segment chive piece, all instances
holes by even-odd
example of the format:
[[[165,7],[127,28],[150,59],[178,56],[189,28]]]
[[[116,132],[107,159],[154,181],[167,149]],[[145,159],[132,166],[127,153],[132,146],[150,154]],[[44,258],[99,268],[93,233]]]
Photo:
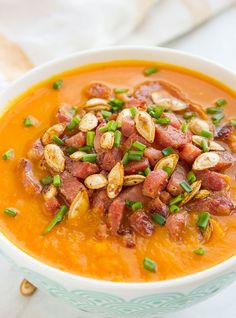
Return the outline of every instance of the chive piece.
[[[142,159],[142,155],[136,154],[130,154],[129,152],[128,156],[128,160],[131,161],[138,161]]]
[[[225,116],[224,113],[218,113],[220,114],[216,114],[212,116],[212,121],[214,125],[216,125],[220,124],[221,121],[224,117]]]
[[[51,184],[53,179],[52,178],[51,176],[47,176],[41,179],[40,180],[41,184],[46,185]]]
[[[146,176],[144,172],[145,171],[140,171],[136,173],[139,175]]]
[[[93,163],[96,162],[97,156],[96,154],[87,154],[82,157],[82,161],[87,162]]]
[[[80,118],[78,117],[74,117],[70,120],[72,121],[68,124],[67,129],[69,130],[73,130],[75,127],[76,129],[76,127],[79,123],[80,122]]]
[[[126,152],[123,157],[122,161],[123,165],[126,165],[127,164],[129,160],[129,156],[128,152]]]
[[[129,89],[125,88],[115,88],[114,91],[115,94],[119,94],[128,92]]]
[[[86,145],[90,147],[93,147],[94,143],[95,133],[94,131],[88,131],[86,134]]]
[[[209,131],[203,130],[201,132],[201,136],[204,137],[209,138],[213,138],[213,133]]]
[[[180,183],[180,185],[185,191],[189,193],[192,192],[192,188],[191,187],[187,182],[184,181]]]
[[[134,117],[136,116],[134,115],[136,115],[138,111],[136,107],[131,107],[130,110],[131,116]]]
[[[60,187],[61,186],[61,182],[60,175],[54,175],[53,178],[53,185],[56,187]]]
[[[125,102],[121,100],[116,98],[112,98],[114,99],[110,99],[108,103],[111,107],[111,111],[114,112],[116,112],[122,109],[125,103],[123,103]]]
[[[160,118],[160,117],[164,111],[164,108],[160,106],[158,106],[154,108],[155,117],[156,119]]]
[[[186,133],[188,129],[188,123],[186,122],[185,121],[182,125],[181,129],[183,133]]]
[[[163,167],[162,170],[164,170],[168,175],[169,176],[170,176],[172,172],[172,168],[167,166],[165,167]]]
[[[158,124],[165,125],[170,123],[171,121],[171,119],[169,118],[158,118],[157,121]]]
[[[209,148],[207,140],[203,139],[201,142],[201,146],[203,150],[203,152],[209,152]]]
[[[169,205],[175,205],[183,200],[184,196],[185,195],[181,194],[175,197],[170,200]]]
[[[135,141],[132,145],[132,147],[134,147],[140,150],[140,151],[144,151],[146,147],[147,146],[142,143],[138,141]]]
[[[197,178],[196,177],[195,173],[193,171],[189,171],[187,174],[187,179],[190,184],[191,184],[196,181]]]
[[[175,213],[179,212],[180,209],[177,205],[173,204],[169,206],[169,209],[170,213]]]
[[[56,144],[60,146],[63,145],[64,145],[64,141],[60,138],[58,136],[54,135],[52,138],[52,139]]]
[[[164,156],[168,156],[173,153],[174,153],[174,151],[172,147],[168,147],[166,148],[161,151]]]
[[[218,108],[210,107],[209,106],[206,110],[207,113],[210,114],[215,114],[222,113],[222,109]]]
[[[157,72],[158,70],[156,66],[152,66],[152,67],[145,69],[143,73],[144,73],[145,76],[148,76]]]
[[[209,222],[210,216],[211,215],[207,212],[201,212],[198,217],[197,225],[203,230],[205,230],[207,227]]]
[[[101,113],[104,119],[108,119],[112,114],[111,112],[105,110],[101,110]]]
[[[155,108],[151,106],[150,105],[147,109],[147,111],[149,114],[151,116],[155,118],[156,118]]]
[[[11,208],[5,208],[3,212],[7,215],[12,217],[16,217],[17,213],[15,209]]]
[[[186,112],[183,114],[183,118],[187,120],[188,120],[196,116],[196,113],[192,112]]]
[[[120,146],[122,134],[121,133],[119,130],[116,130],[114,134],[114,145],[115,147],[119,147]]]
[[[135,211],[142,208],[143,207],[142,202],[138,201],[134,202],[136,203],[133,203],[131,207],[133,211]]]
[[[143,156],[143,151],[137,150],[130,150],[129,153],[130,155],[134,155]]]
[[[67,155],[70,155],[77,151],[77,149],[71,146],[70,146],[66,148],[65,151]]]
[[[147,176],[151,171],[150,167],[147,167],[144,171],[144,175]]]
[[[91,152],[92,148],[91,146],[86,145],[86,146],[81,147],[80,146],[79,151],[87,152]]]
[[[63,83],[63,80],[58,80],[54,82],[52,86],[54,88],[52,89],[58,90],[62,87]]]
[[[118,125],[116,121],[112,120],[111,122],[110,120],[107,124],[108,131],[110,131],[115,132],[116,130]]]
[[[197,249],[193,251],[196,255],[200,255],[201,256],[205,254],[206,252],[206,250],[205,249],[200,247],[200,248]]]
[[[26,117],[25,119],[24,117],[23,124],[25,127],[29,127],[34,126],[34,121],[32,117]]]
[[[143,263],[143,267],[147,270],[154,273],[157,271],[157,266],[156,262],[155,262],[151,259],[147,257],[144,257]]]
[[[7,150],[2,156],[2,159],[5,160],[7,160],[13,157],[14,153],[13,149],[11,149]]]
[[[129,207],[133,207],[132,206],[135,202],[136,201],[132,201],[127,199],[125,201],[125,205]]]
[[[231,119],[230,122],[230,124],[234,126],[235,128],[236,126],[236,119]]]
[[[154,222],[155,223],[160,225],[164,225],[166,222],[165,216],[164,218],[162,215],[161,215],[157,213],[153,213],[155,214],[152,214],[152,219]]]
[[[70,110],[71,115],[74,117],[77,113],[78,109],[74,106],[72,106]]]
[[[43,236],[49,233],[58,223],[62,221],[65,215],[68,211],[68,207],[66,205],[62,205],[55,216],[54,217],[48,225],[44,230],[42,233]]]
[[[99,128],[99,131],[103,133],[108,131],[108,122],[107,124]]]
[[[215,106],[221,107],[227,104],[227,101],[225,99],[221,98],[217,100],[216,100],[215,104],[217,105]]]

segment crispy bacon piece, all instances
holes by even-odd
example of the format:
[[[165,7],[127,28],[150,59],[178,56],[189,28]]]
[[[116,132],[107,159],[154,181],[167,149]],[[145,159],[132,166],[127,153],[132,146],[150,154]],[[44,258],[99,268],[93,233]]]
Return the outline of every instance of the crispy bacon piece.
[[[202,152],[200,149],[191,143],[186,143],[181,150],[179,154],[180,158],[190,164],[192,164],[194,161]]]
[[[227,124],[225,125],[217,132],[216,139],[222,140],[224,141],[228,139],[234,132],[234,128],[231,124]]]
[[[72,118],[73,117],[72,106],[65,103],[62,103],[59,107],[56,117],[57,117],[59,123],[70,122],[70,121]]]
[[[157,91],[161,89],[161,87],[158,81],[147,81],[143,83],[142,83],[135,88],[134,93],[134,97],[135,97],[139,100],[145,102],[149,104],[152,103],[151,94],[155,91]]]
[[[165,217],[167,217],[169,213],[167,205],[161,201],[159,197],[156,197],[156,198],[150,201],[149,205],[149,209],[151,213],[156,213],[160,214]]]
[[[128,187],[120,193],[119,197],[123,200],[139,201],[143,203],[144,204],[148,203],[150,200],[150,198],[149,198],[143,194],[142,189],[143,185],[142,184],[138,184],[138,185],[130,187]]]
[[[174,113],[170,113],[164,112],[161,116],[161,118],[169,118],[170,120],[170,125],[177,129],[179,129],[181,126],[181,124],[177,117]]]
[[[164,147],[169,147],[169,146],[174,148],[177,149],[183,146],[191,141],[191,137],[192,135],[190,131],[185,132],[184,134],[180,129],[177,129],[170,125],[158,125],[160,124],[156,125],[156,135],[155,142],[160,145]]]
[[[54,213],[52,214],[56,213],[56,211],[60,208],[60,204],[57,198],[56,197],[52,197],[48,199],[47,199],[44,204],[46,208],[48,211]]]
[[[80,182],[79,182],[77,178],[71,175],[69,172],[65,171],[60,175],[61,181],[61,185],[60,190],[61,194],[65,197],[66,201],[71,204],[78,193],[81,190],[85,189],[84,185]]]
[[[168,175],[165,171],[161,169],[157,169],[156,171],[153,171],[148,174],[143,184],[143,193],[144,195],[149,197],[154,198],[159,195],[159,194],[165,187],[167,183],[168,179]]]
[[[100,210],[106,213],[109,207],[112,202],[112,198],[111,200],[107,195],[107,191],[105,190],[98,190],[93,193],[92,203],[92,207]]]
[[[86,95],[90,98],[99,98],[106,99],[110,98],[111,94],[111,89],[107,86],[101,83],[92,83],[86,87],[85,91]]]
[[[224,170],[230,167],[234,164],[235,160],[234,156],[228,151],[219,151],[216,153],[220,156],[220,160],[219,163],[211,170],[219,171]]]
[[[25,189],[29,194],[36,194],[41,192],[42,188],[41,184],[40,183],[36,177],[34,176],[32,168],[32,165],[30,161],[26,159],[22,159],[19,164],[19,170],[22,182]]]
[[[65,140],[65,144],[69,146],[71,146],[75,148],[79,148],[85,145],[86,141],[86,138],[85,133],[81,132],[78,132],[78,133]]]
[[[123,143],[122,147],[124,151],[130,148],[135,141],[138,141],[142,143],[148,147],[151,147],[151,144],[147,142],[144,138],[137,133],[133,133],[133,134],[129,136],[127,140]]]
[[[97,164],[96,163],[84,162],[78,161],[74,161],[68,158],[66,160],[66,170],[70,172],[73,176],[81,179],[85,179],[86,178],[90,175],[95,174],[99,172],[99,168]]]
[[[150,217],[146,214],[144,210],[139,210],[131,215],[129,218],[129,223],[132,228],[139,234],[145,237],[149,237],[153,234],[154,230],[154,226],[150,219]]]
[[[144,151],[144,157],[146,157],[148,159],[151,166],[154,167],[156,164],[163,156],[161,151],[157,149],[151,147],[147,147]]]
[[[132,161],[128,162],[128,163],[124,168],[125,174],[132,175],[130,174],[135,174],[141,171],[144,171],[148,166],[149,168],[149,162],[147,158],[142,158],[141,160],[137,161]]]
[[[228,186],[228,183],[225,175],[212,171],[208,170],[204,170],[202,171],[197,171],[195,172],[197,179],[202,181],[202,187],[208,190],[213,191],[218,191],[222,190]]]
[[[184,230],[186,226],[188,216],[186,211],[183,211],[175,214],[171,214],[167,219],[166,224],[167,229],[169,233],[170,238],[176,241],[181,240],[181,237]]]
[[[180,185],[181,182],[187,181],[187,169],[186,165],[182,164],[183,163],[178,163],[175,170],[171,176],[169,180],[169,182],[167,186],[167,191],[171,193],[174,196],[176,196],[184,192],[183,188]]]
[[[121,161],[122,157],[122,153],[120,149],[118,148],[113,148],[109,150],[104,150],[98,154],[97,161],[101,168],[102,169],[106,171],[110,171],[115,165],[118,161]]]
[[[119,198],[116,198],[112,203],[109,208],[108,215],[108,223],[113,234],[117,234],[117,232],[119,229],[122,221],[123,215],[125,208],[125,202]]]
[[[135,124],[134,120],[130,117],[125,117],[122,121],[121,131],[123,136],[128,137],[131,135],[136,132]]]

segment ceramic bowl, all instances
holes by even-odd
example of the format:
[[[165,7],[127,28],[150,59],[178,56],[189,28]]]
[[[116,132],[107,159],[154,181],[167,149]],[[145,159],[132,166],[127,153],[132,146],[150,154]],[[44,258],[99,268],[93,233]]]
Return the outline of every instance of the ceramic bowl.
[[[40,289],[77,308],[81,317],[155,317],[159,314],[167,313],[182,309],[205,300],[233,282],[236,277],[236,256],[233,257],[218,265],[195,274],[176,279],[157,282],[143,283],[122,283],[103,281],[83,277],[65,272],[49,266],[24,253],[0,233],[0,249],[5,256],[18,267],[24,277]],[[169,63],[199,71],[224,83],[230,87],[234,87],[236,82],[236,75],[229,70],[210,61],[185,53],[163,48],[143,47],[114,47],[77,53],[67,57],[47,63],[34,69],[21,78],[10,85],[0,96],[0,109],[4,109],[9,101],[26,90],[33,85],[56,74],[82,65],[99,62],[117,60],[145,60]]]

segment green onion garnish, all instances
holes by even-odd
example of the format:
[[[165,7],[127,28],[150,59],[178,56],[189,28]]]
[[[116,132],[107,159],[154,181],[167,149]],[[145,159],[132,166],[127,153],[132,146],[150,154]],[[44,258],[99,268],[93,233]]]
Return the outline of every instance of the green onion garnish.
[[[152,66],[152,67],[145,69],[143,73],[144,73],[145,76],[148,76],[157,72],[158,70],[156,66]]]
[[[156,119],[160,118],[160,117],[164,111],[164,108],[160,106],[158,106],[154,108],[155,117]]]
[[[103,133],[107,132],[108,130],[108,122],[107,124],[99,128],[99,131]]]
[[[150,167],[147,167],[144,171],[144,175],[147,176],[151,171]]]
[[[62,205],[55,216],[54,217],[48,225],[44,230],[42,233],[42,235],[45,235],[49,233],[58,223],[62,221],[65,215],[68,211],[68,207],[66,205]]]
[[[156,116],[154,108],[155,107],[149,106],[147,109],[148,114],[153,117],[156,118]]]
[[[157,123],[163,125],[169,124],[171,121],[171,119],[169,118],[157,118]]]
[[[212,121],[214,125],[216,125],[220,124],[221,121],[224,117],[225,116],[224,113],[218,113],[220,114],[216,114],[212,116]]]
[[[133,153],[130,154],[129,152],[128,157],[128,161],[138,161],[142,159],[142,155],[138,154],[131,154]]]
[[[71,146],[70,146],[66,148],[65,151],[67,155],[70,155],[77,151],[77,149]]]
[[[86,134],[86,145],[90,147],[93,147],[94,143],[95,133],[94,131],[88,131]]]
[[[122,134],[121,133],[119,130],[116,130],[114,134],[114,145],[115,147],[119,147],[120,146]]]
[[[112,120],[111,122],[110,120],[107,124],[108,131],[110,131],[115,132],[116,130],[118,125],[116,121]]]
[[[236,119],[231,119],[230,122],[230,124],[234,126],[235,128],[236,126]]]
[[[146,147],[147,146],[142,143],[138,141],[135,141],[132,145],[132,147],[134,147],[140,150],[140,151],[144,151]]]
[[[137,150],[130,150],[129,153],[131,155],[136,155],[143,156],[143,151]]]
[[[130,110],[131,116],[134,117],[135,117],[135,116],[138,112],[137,108],[135,107],[131,107]]]
[[[186,112],[183,114],[183,118],[187,120],[188,120],[196,116],[196,113],[192,112]]]
[[[53,180],[51,176],[47,176],[41,179],[40,180],[41,184],[46,185],[51,184]]]
[[[155,222],[154,223],[161,225],[164,225],[166,221],[165,217],[164,217],[161,215],[157,213],[153,213],[151,217],[153,218],[151,219]]]
[[[157,264],[151,259],[147,257],[144,257],[143,263],[143,267],[147,270],[154,273],[157,271]]]
[[[164,156],[169,156],[169,155],[174,153],[174,151],[172,147],[168,147],[166,148],[161,151]]]
[[[80,122],[80,118],[78,117],[74,117],[70,120],[72,121],[68,124],[67,129],[69,130],[73,130],[75,127],[76,129],[76,127],[79,123]]]
[[[85,145],[87,146],[83,146],[79,148],[79,151],[86,152],[91,152],[92,148],[91,146]]]
[[[112,98],[114,99],[110,99],[108,103],[111,107],[111,111],[113,112],[117,112],[117,111],[121,110],[125,103],[123,103],[125,102],[121,100],[116,98]]]
[[[188,129],[188,123],[186,122],[185,121],[182,125],[181,129],[183,133],[186,133]]]
[[[71,115],[74,117],[77,113],[78,109],[74,106],[72,106],[70,110]]]
[[[172,168],[167,166],[166,167],[162,167],[162,171],[163,169],[168,175],[169,176],[170,176],[172,172]]]
[[[213,138],[213,133],[209,131],[203,130],[201,132],[201,136],[204,137],[209,138]]]
[[[131,207],[135,202],[136,201],[132,201],[127,199],[125,201],[125,205],[129,207]]]
[[[7,160],[13,157],[14,155],[14,150],[12,149],[7,150],[2,156],[2,159],[5,160]]]
[[[25,127],[29,127],[34,126],[34,121],[32,117],[26,117],[25,119],[24,117],[23,124]]]
[[[134,202],[136,203],[133,203],[131,207],[133,211],[135,211],[142,208],[143,207],[142,202],[138,201]]]
[[[207,212],[201,212],[198,217],[197,225],[203,230],[205,230],[207,227],[209,222],[210,216],[211,215]]]
[[[58,80],[54,82],[52,86],[53,88],[53,89],[57,90],[61,88],[63,84],[63,80]]]
[[[7,215],[13,217],[15,217],[17,214],[16,210],[12,208],[5,208],[3,212]]]
[[[115,94],[119,94],[128,92],[128,89],[126,88],[115,88],[114,90]]]
[[[206,252],[206,250],[205,249],[200,247],[200,248],[197,249],[193,251],[196,255],[200,255],[201,256],[205,254]]]
[[[60,138],[58,136],[54,135],[52,138],[52,139],[56,144],[60,146],[63,145],[64,145],[64,141]]]
[[[183,200],[184,196],[185,195],[181,194],[175,197],[170,200],[169,205],[175,205]]]
[[[180,209],[177,205],[173,204],[169,206],[169,209],[170,213],[175,213],[179,212]]]
[[[203,139],[201,142],[201,146],[203,150],[203,152],[208,152],[209,150],[209,148],[207,140]]]
[[[97,156],[96,154],[87,154],[82,157],[82,161],[87,162],[93,163],[96,162]]]
[[[53,185],[56,187],[60,187],[61,186],[61,182],[60,175],[54,175],[53,178]]]
[[[206,109],[206,112],[209,114],[217,114],[222,112],[222,109],[218,108],[210,107]]]
[[[139,171],[137,174],[139,175],[146,176],[144,172],[145,171]]]
[[[193,171],[189,171],[187,174],[187,179],[190,184],[191,184],[196,181],[197,178],[196,177],[195,173]]]
[[[180,185],[185,191],[189,193],[192,192],[192,188],[191,187],[187,182],[184,181],[180,183]]]
[[[220,107],[226,105],[227,103],[227,101],[225,99],[221,98],[219,99],[215,102],[216,106]]]
[[[129,156],[128,152],[126,152],[123,157],[122,161],[123,165],[126,165],[127,164],[129,160]]]
[[[111,112],[105,110],[101,110],[101,113],[104,119],[108,119],[112,114]]]

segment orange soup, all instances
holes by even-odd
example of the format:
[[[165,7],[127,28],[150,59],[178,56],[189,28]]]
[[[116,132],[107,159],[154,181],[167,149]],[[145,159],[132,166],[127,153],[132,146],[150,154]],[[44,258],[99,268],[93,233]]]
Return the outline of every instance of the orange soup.
[[[1,160],[0,219],[0,229],[12,242],[25,252],[43,262],[59,269],[80,275],[104,280],[130,282],[144,282],[171,279],[200,271],[220,263],[236,253],[236,229],[235,200],[236,196],[235,163],[236,139],[235,135],[236,117],[235,110],[236,94],[223,85],[201,74],[175,66],[137,61],[120,61],[86,66],[60,74],[33,87],[11,103],[0,119]]]

